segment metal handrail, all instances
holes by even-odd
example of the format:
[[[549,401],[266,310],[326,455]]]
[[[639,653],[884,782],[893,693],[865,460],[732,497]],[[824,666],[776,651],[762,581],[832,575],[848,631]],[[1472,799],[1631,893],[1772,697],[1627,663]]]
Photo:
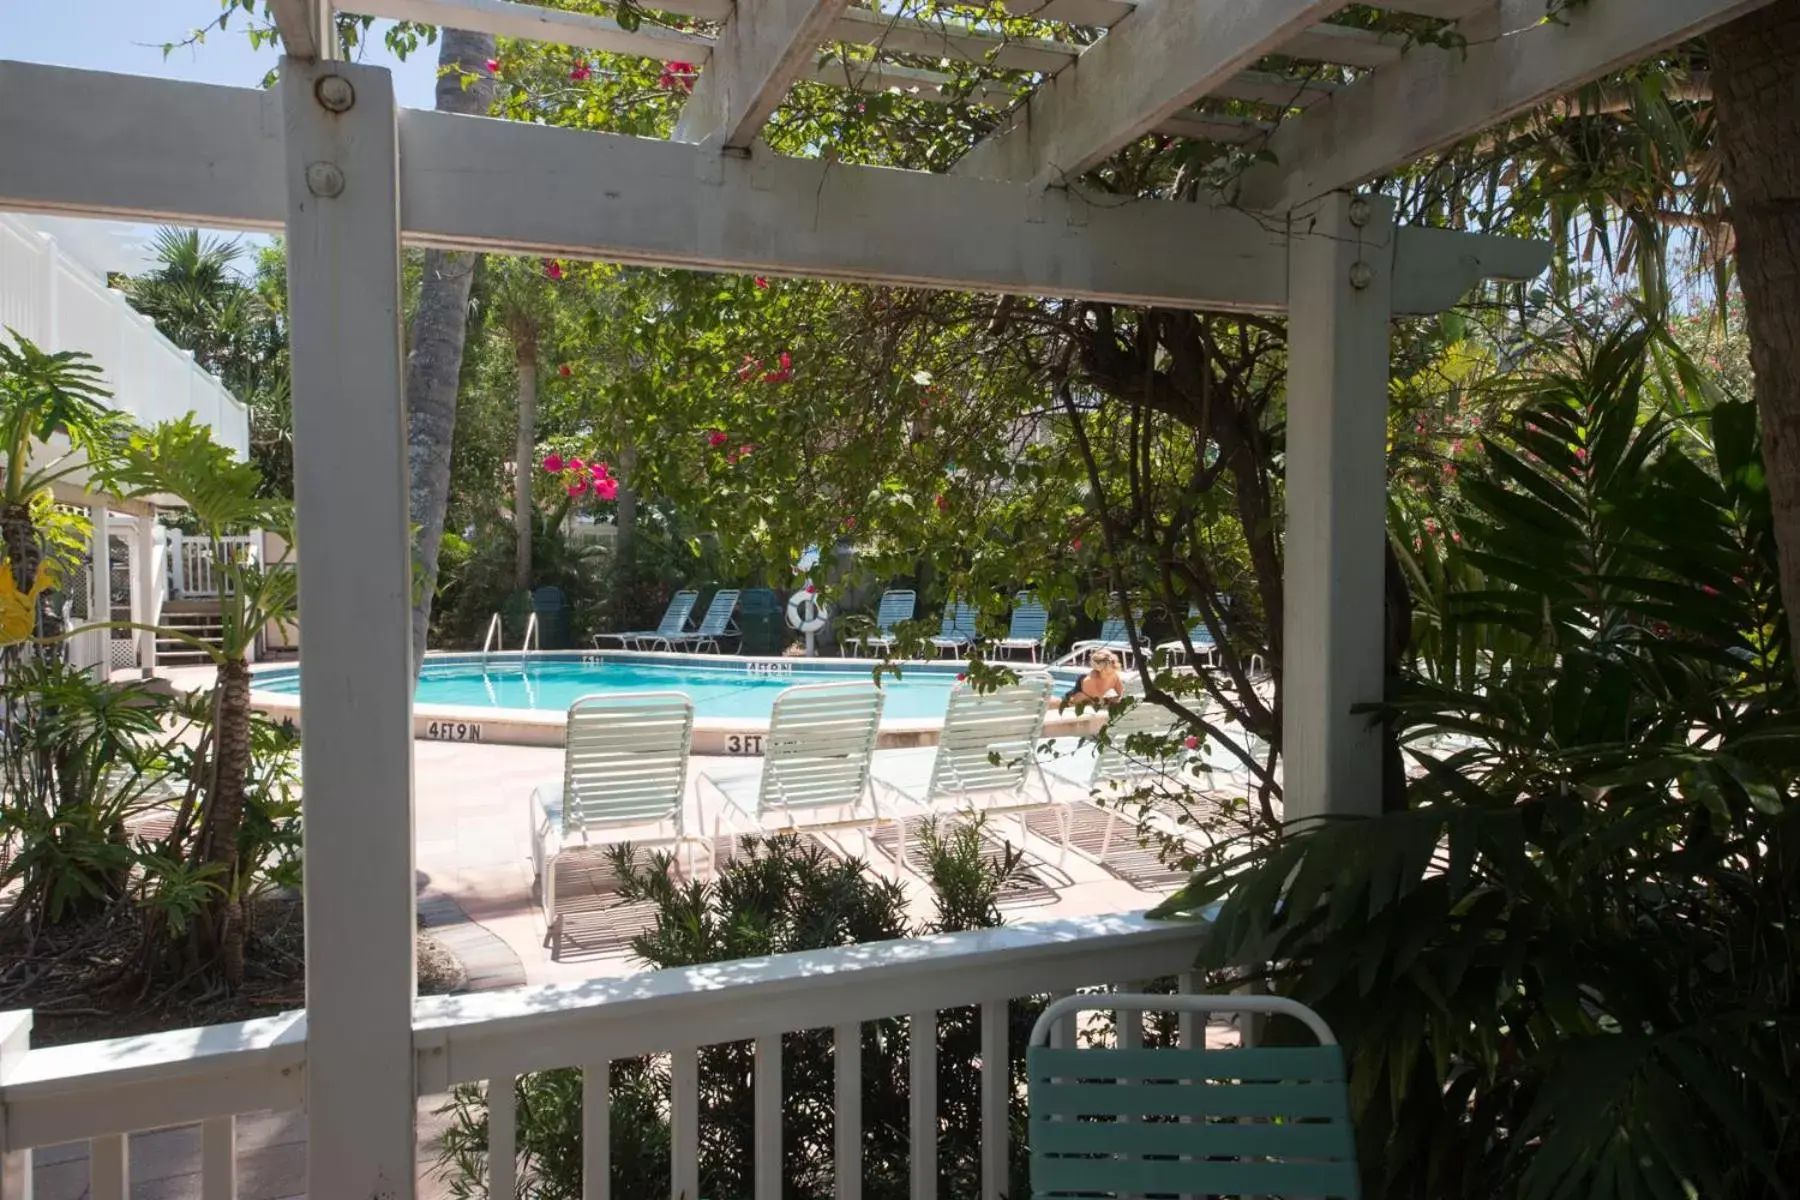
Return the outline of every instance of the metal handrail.
[[[541,637],[538,620],[538,612],[532,611],[529,615],[522,643],[521,657],[530,652],[534,647],[541,651]]]
[[[503,635],[501,614],[496,612],[491,617],[483,643],[482,654],[485,660],[491,649],[503,651]]]

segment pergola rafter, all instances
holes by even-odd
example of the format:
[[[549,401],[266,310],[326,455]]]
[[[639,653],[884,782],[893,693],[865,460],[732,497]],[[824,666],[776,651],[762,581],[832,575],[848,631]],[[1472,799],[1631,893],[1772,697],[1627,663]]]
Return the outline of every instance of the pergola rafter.
[[[1382,699],[1388,329],[1394,314],[1441,312],[1485,279],[1527,279],[1548,265],[1547,245],[1395,225],[1388,201],[1339,191],[1756,6],[1759,0],[1593,0],[1541,25],[1542,0],[1377,0],[1376,8],[1460,25],[1467,48],[1415,44],[1333,20],[1343,5],[1316,0],[1016,0],[1014,14],[1115,32],[1011,40],[982,25],[912,21],[818,0],[671,0],[655,5],[720,26],[719,36],[493,0],[348,0],[345,10],[704,66],[674,142],[396,108],[387,71],[331,61],[331,6],[323,0],[271,0],[287,48],[278,91],[265,93],[0,61],[0,207],[284,231],[288,239],[297,516],[304,557],[303,759],[307,882],[308,1191],[330,1197],[414,1195],[414,1073],[442,1048],[414,1036],[410,573],[400,312],[402,243],[1188,308],[1288,314],[1284,798],[1288,819],[1379,811],[1380,740],[1365,710]],[[1007,131],[977,147],[955,175],[935,175],[774,154],[756,135],[798,80],[1008,109]],[[1276,161],[1248,173],[1237,205],[1094,194],[1078,177],[1145,132],[1269,147]],[[991,67],[965,97],[943,59]]]

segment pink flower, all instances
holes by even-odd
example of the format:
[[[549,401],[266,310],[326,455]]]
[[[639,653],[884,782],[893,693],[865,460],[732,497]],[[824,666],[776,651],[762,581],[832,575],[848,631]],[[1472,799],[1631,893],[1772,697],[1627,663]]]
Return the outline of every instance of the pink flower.
[[[589,485],[586,477],[579,477],[567,485],[567,492],[570,497],[578,497],[584,495],[588,490]]]
[[[747,458],[755,449],[754,444],[748,444],[738,447],[736,453],[739,458]]]
[[[564,467],[564,461],[560,455],[553,453],[546,456],[543,462],[543,469],[549,473],[560,473]]]
[[[782,351],[778,357],[779,366],[784,372],[791,368],[792,361],[790,353],[786,351]]]
[[[560,281],[563,277],[563,272],[558,260],[552,258],[543,260],[548,278],[554,281]]]
[[[1191,750],[1197,750],[1200,745],[1200,739],[1196,736],[1190,735],[1184,739],[1183,744],[1186,749]]]
[[[1081,538],[1069,538],[1069,549],[1073,550],[1077,550],[1081,549]]]
[[[754,279],[755,286],[759,289],[766,289],[770,286],[768,278],[764,276],[756,276]]]
[[[816,594],[816,585],[808,584],[804,590],[806,594],[811,595]]]
[[[677,61],[668,61],[657,82],[663,90],[688,93],[692,91],[697,73],[696,67],[692,63]]]
[[[591,70],[586,62],[578,60],[570,72],[570,79],[578,82],[587,80],[591,74]]]
[[[1587,452],[1585,447],[1575,447],[1575,458],[1580,462],[1585,462],[1587,457]]]
[[[965,682],[968,677],[966,673],[958,673],[955,679],[959,682]]]
[[[728,436],[724,431],[717,429],[712,429],[708,435],[708,442],[710,446],[715,448],[721,446],[728,440]]]
[[[841,524],[842,528],[846,530],[853,530],[857,524],[853,517],[845,517]]]
[[[559,376],[568,377],[572,375],[572,367],[568,364],[562,364],[559,368]]]
[[[583,473],[586,469],[586,465],[580,457],[573,457],[566,461],[569,469],[578,473]]]
[[[486,60],[486,68],[490,74],[497,74],[501,68],[501,61],[497,58],[490,58]]]
[[[1702,588],[1703,593],[1709,596],[1717,596],[1721,593],[1717,589],[1709,585],[1703,585]]]
[[[595,463],[590,465],[590,474],[597,480],[608,478],[608,468],[606,463]]]
[[[618,480],[610,478],[604,478],[597,481],[594,485],[594,492],[601,501],[611,501],[616,499],[619,488]]]

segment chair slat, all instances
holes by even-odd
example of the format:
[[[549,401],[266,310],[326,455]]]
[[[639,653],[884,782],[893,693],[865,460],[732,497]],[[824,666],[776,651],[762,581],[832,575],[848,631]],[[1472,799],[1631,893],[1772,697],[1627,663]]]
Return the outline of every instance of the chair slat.
[[[1038,1197],[1081,1195],[1202,1194],[1256,1196],[1357,1197],[1359,1188],[1355,1164],[1347,1161],[1309,1162],[1122,1160],[1033,1157],[1033,1194]]]
[[[1234,1084],[1202,1087],[1177,1083],[1073,1083],[1045,1082],[1033,1072],[1033,1102],[1044,1114],[1066,1116],[1268,1117],[1349,1119],[1344,1085],[1324,1083],[1267,1084]],[[1098,1068],[1112,1075],[1110,1068]]]
[[[1335,1046],[1295,1046],[1208,1050],[1164,1049],[1112,1049],[1064,1050],[1035,1047],[1031,1049],[1030,1070],[1032,1079],[1106,1080],[1240,1080],[1252,1082],[1341,1082],[1346,1078],[1341,1052]]]
[[[1340,1122],[1247,1123],[1234,1120],[1210,1123],[1054,1121],[1044,1116],[1031,1121],[1030,1136],[1034,1153],[1053,1156],[1096,1154],[1105,1155],[1175,1155],[1193,1157],[1351,1158],[1355,1152],[1350,1125]]]

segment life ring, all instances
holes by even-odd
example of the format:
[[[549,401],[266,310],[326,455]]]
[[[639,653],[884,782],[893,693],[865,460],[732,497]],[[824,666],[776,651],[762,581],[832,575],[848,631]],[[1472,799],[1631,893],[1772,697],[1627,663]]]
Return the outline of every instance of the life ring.
[[[787,603],[786,618],[789,627],[802,633],[813,633],[823,628],[829,620],[829,610],[819,600],[811,584],[793,591]]]

